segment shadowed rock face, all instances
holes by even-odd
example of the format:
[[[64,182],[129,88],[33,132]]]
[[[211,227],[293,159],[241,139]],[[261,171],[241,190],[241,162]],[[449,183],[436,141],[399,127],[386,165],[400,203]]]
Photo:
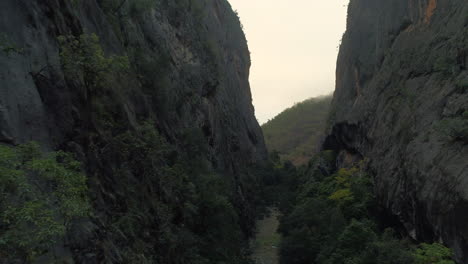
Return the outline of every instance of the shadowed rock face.
[[[0,2],[0,33],[21,52],[0,52],[0,142],[19,143],[35,140],[52,147],[63,144],[64,138],[71,133],[80,117],[80,102],[74,99],[79,96],[72,86],[65,82],[61,68],[57,37],[61,35],[97,34],[106,53],[131,56],[138,52],[134,63],[147,82],[135,80],[125,101],[121,102],[129,124],[142,117],[153,117],[161,130],[174,140],[186,128],[203,128],[215,155],[220,158],[220,167],[230,167],[227,155],[236,155],[244,161],[262,160],[266,155],[260,129],[254,116],[248,79],[250,64],[250,57],[245,38],[238,20],[226,0],[200,0],[196,6],[187,1],[187,6],[178,6],[174,1],[162,1],[160,5],[135,16],[128,16],[112,25],[96,1],[78,1],[76,6],[62,0],[32,1],[7,1]],[[149,86],[149,91],[142,91],[141,86]],[[142,65],[155,62],[153,68]],[[231,152],[226,146],[237,149]]]
[[[1,0],[0,5],[0,31],[13,50],[0,50],[0,144],[19,144],[33,140],[40,142],[45,149],[61,149],[77,153],[87,166],[94,194],[96,210],[104,213],[109,209],[108,202],[114,198],[111,184],[118,185],[118,180],[111,174],[93,172],[105,169],[110,159],[89,147],[91,143],[97,146],[105,146],[109,136],[103,125],[90,118],[80,86],[64,77],[59,52],[58,36],[65,35],[97,34],[106,55],[129,55],[133,73],[120,84],[108,90],[104,101],[112,105],[113,116],[121,128],[133,130],[138,122],[151,120],[166,139],[183,151],[183,146],[177,146],[187,131],[195,129],[202,131],[212,168],[234,178],[233,182],[238,183],[241,171],[250,165],[261,163],[266,160],[267,154],[260,128],[255,118],[248,79],[250,64],[248,47],[237,16],[226,0],[159,1],[156,7],[139,10],[137,15],[130,13],[110,19],[101,6],[102,1],[92,0],[81,1],[57,0]],[[241,185],[236,188],[236,205],[240,208],[248,208],[240,214],[246,227],[252,220]],[[84,246],[92,257],[96,246],[92,243],[109,243],[88,240]]]
[[[418,241],[439,241],[453,248],[459,261],[468,262],[468,152],[467,137],[468,83],[468,2],[464,0],[443,1],[439,0],[351,0],[349,7],[348,25],[340,50],[337,67],[337,80],[332,113],[334,123],[324,147],[351,151],[371,160],[372,173],[375,177],[376,193],[383,207],[400,221],[408,234]]]

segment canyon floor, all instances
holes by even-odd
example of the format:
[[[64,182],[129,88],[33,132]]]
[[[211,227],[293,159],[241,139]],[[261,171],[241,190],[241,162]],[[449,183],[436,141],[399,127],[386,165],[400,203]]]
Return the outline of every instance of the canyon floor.
[[[254,248],[253,258],[256,264],[279,264],[278,251],[280,239],[280,235],[276,232],[279,224],[278,217],[279,217],[279,213],[277,209],[270,209],[270,213],[257,223],[258,228],[258,232],[253,246]]]

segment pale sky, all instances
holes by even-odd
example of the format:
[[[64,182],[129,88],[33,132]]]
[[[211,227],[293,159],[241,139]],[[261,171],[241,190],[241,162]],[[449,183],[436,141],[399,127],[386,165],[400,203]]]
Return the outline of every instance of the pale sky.
[[[247,38],[252,59],[250,81],[257,120],[262,124],[272,118],[285,109],[308,98],[331,93],[334,89],[336,62],[340,40],[345,30],[347,6],[349,0],[229,0],[234,10],[238,11]]]

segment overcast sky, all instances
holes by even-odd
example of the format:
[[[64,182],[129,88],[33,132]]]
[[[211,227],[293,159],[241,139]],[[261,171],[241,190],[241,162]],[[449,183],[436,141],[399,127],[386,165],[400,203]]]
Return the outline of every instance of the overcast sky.
[[[308,98],[331,93],[334,89],[336,61],[340,39],[345,30],[347,5],[348,0],[229,0],[234,10],[238,11],[246,34],[252,58],[252,64],[250,80],[257,120],[262,124],[293,104],[304,100]]]

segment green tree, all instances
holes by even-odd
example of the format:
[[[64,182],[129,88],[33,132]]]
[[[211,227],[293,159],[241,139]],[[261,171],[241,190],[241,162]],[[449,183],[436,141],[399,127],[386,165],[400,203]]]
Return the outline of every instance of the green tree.
[[[386,229],[384,233],[381,236],[378,241],[374,242],[374,246],[376,255],[376,263],[383,264],[414,264],[414,259],[409,248],[409,243],[403,239],[403,241],[396,238],[392,229]]]
[[[336,156],[324,151],[315,156],[309,163],[308,167],[297,170],[291,170],[283,177],[288,180],[280,180],[281,190],[288,194],[282,196],[285,201],[280,208],[283,214],[281,218],[279,231],[282,235],[280,246],[280,264],[308,264],[312,263],[325,264],[453,264],[453,251],[439,244],[420,244],[417,249],[412,249],[416,246],[404,239],[398,238],[391,229],[383,231],[379,228],[380,224],[374,216],[376,209],[376,200],[373,194],[373,185],[372,178],[364,172],[365,160],[352,168],[335,169],[334,165]]]
[[[112,199],[114,203],[112,231],[113,240],[119,244],[126,245],[122,259],[110,259],[108,261],[128,263],[198,263],[202,264],[221,263],[245,263],[245,253],[242,249],[245,242],[240,222],[239,211],[234,205],[229,182],[224,176],[215,172],[209,167],[205,157],[206,146],[203,134],[199,129],[189,129],[182,134],[178,144],[185,152],[177,151],[176,147],[168,143],[151,122],[144,122],[134,131],[128,131],[115,136],[106,149],[105,155],[118,165],[112,168],[112,173],[120,179],[112,187],[112,191],[120,198]]]
[[[60,55],[62,64],[66,77],[73,81],[78,81],[83,84],[86,89],[84,96],[86,98],[91,97],[103,89],[112,87],[118,80],[114,79],[120,75],[128,72],[130,68],[129,60],[127,56],[106,56],[100,44],[98,36],[94,34],[84,34],[78,37],[72,36],[61,36],[58,38],[61,49]]]
[[[338,245],[331,257],[326,263],[340,264],[343,263],[370,264],[374,263],[371,254],[371,246],[377,237],[372,228],[372,224],[368,221],[362,222],[353,219],[343,232],[338,238]]]
[[[63,152],[57,152],[45,154],[41,152],[39,146],[33,142],[13,148],[0,145],[0,254],[9,258],[20,258],[24,260],[31,261],[36,257],[45,253],[59,240],[63,238],[70,223],[74,219],[87,216],[90,208],[87,196],[86,176],[81,173],[81,165],[73,159],[71,155]]]
[[[78,87],[77,92],[83,100],[85,109],[84,113],[85,125],[87,130],[92,130],[93,127],[98,127],[102,131],[110,132],[114,128],[122,125],[118,120],[123,114],[122,105],[121,101],[134,85],[134,83],[130,84],[131,78],[130,64],[127,56],[106,56],[100,44],[99,39],[95,34],[84,34],[78,37],[72,36],[61,36],[58,38],[61,50],[60,55],[62,65],[66,80],[74,87]]]

